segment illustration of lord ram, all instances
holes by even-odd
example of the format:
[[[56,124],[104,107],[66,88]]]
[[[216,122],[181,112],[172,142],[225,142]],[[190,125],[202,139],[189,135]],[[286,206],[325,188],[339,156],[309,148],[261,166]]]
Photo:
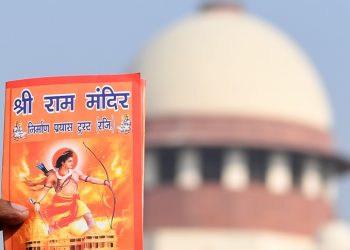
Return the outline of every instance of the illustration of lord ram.
[[[68,226],[71,223],[81,218],[85,220],[87,225],[90,229],[95,227],[95,221],[91,212],[87,205],[79,198],[78,189],[79,182],[82,181],[93,184],[104,185],[111,190],[112,184],[110,180],[102,179],[86,175],[82,171],[75,169],[77,162],[77,156],[75,152],[70,149],[65,148],[56,152],[53,162],[54,164],[54,169],[47,170],[45,166],[41,163],[37,167],[44,172],[45,176],[39,180],[32,180],[26,179],[25,183],[29,186],[34,187],[39,187],[40,192],[36,199],[32,199],[32,203],[34,207],[35,212],[45,215],[48,220],[50,234],[61,228]],[[41,211],[40,205],[43,201],[51,189],[56,190],[51,203],[46,209],[46,211]]]

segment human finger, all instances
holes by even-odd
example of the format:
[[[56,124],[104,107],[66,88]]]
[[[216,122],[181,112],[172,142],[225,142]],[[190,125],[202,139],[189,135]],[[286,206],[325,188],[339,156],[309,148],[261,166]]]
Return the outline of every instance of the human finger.
[[[5,226],[12,226],[21,224],[28,217],[29,213],[28,209],[25,207],[21,205],[7,201],[3,200],[0,200],[0,227],[2,228]]]

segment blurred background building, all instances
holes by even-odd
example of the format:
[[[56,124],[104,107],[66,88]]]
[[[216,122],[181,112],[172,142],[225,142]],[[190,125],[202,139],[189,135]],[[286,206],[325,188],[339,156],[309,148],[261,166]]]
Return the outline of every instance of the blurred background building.
[[[192,11],[205,0],[168,1],[156,0],[103,1],[69,0],[53,1],[33,1],[3,1],[0,8],[0,28],[2,36],[0,40],[0,83],[15,79],[56,75],[98,74],[123,73],[130,70],[125,67],[148,37],[168,23],[181,19],[177,23],[167,28],[148,45],[134,61],[134,70],[141,70],[148,82],[148,125],[145,206],[145,250],[198,249],[280,250],[299,249],[334,250],[349,249],[350,230],[347,224],[335,217],[335,213],[350,222],[349,197],[350,175],[345,173],[348,163],[336,153],[332,141],[336,135],[336,149],[350,155],[350,118],[348,114],[349,98],[350,33],[346,32],[350,17],[350,1],[291,0],[287,1],[263,0],[242,0],[244,6],[208,6],[197,12]],[[336,187],[334,180],[341,174],[339,199],[335,205]],[[4,107],[4,84],[0,84],[0,106]],[[314,62],[310,62],[300,47],[305,49]],[[319,68],[324,82],[314,68],[314,63]],[[3,110],[0,109],[0,124],[3,124]],[[260,16],[274,24],[270,25],[256,16]],[[298,47],[289,37],[298,40]],[[289,36],[276,29],[276,25]],[[0,129],[0,141],[4,132]]]
[[[208,3],[192,16],[166,29],[146,47],[134,61],[133,69],[141,72],[148,82],[147,95],[148,108],[146,165],[145,174],[145,250],[217,250],[235,249],[250,250],[331,250],[350,249],[350,230],[344,222],[334,219],[332,206],[337,194],[336,177],[349,167],[349,163],[335,152],[331,132],[333,124],[331,107],[319,75],[307,57],[290,38],[268,23],[251,15],[240,5],[229,3]]]

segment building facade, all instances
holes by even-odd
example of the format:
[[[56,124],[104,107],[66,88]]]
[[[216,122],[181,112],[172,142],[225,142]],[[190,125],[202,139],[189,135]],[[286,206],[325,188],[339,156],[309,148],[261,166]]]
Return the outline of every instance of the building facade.
[[[236,4],[206,5],[200,12],[166,29],[145,48],[133,64],[133,69],[141,72],[147,81],[146,163],[145,174],[145,250],[181,249],[202,250],[220,249],[271,250],[312,250],[318,247],[315,236],[322,226],[330,221],[333,215],[332,205],[337,193],[336,177],[348,168],[349,164],[335,153],[331,131],[333,122],[330,105],[320,77],[310,61],[293,41],[273,26],[249,14]]]

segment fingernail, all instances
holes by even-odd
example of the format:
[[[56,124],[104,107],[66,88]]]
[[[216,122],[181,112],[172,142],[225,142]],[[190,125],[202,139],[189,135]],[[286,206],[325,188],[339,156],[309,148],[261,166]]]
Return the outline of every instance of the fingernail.
[[[28,212],[28,208],[25,207],[21,205],[14,203],[10,202],[12,203],[10,203],[11,207],[15,209],[21,213],[23,213]]]

